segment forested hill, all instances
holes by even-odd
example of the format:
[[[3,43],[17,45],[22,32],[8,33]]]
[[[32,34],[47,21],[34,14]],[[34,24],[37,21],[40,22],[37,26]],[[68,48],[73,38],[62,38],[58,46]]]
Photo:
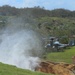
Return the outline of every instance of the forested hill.
[[[3,26],[3,29],[5,25],[6,27],[7,22],[7,20],[10,16],[11,18],[16,17],[20,17],[24,18],[22,19],[25,23],[26,25],[26,23],[32,25],[34,30],[38,29],[38,30],[43,36],[47,36],[50,37],[48,36],[61,37],[65,36],[69,37],[75,35],[75,11],[71,11],[66,9],[61,9],[47,10],[44,8],[39,7],[39,6],[31,8],[20,8],[12,7],[8,5],[3,5],[5,6],[0,6],[0,28],[1,30]],[[16,18],[13,19],[16,20]],[[36,22],[33,21],[36,20]],[[19,24],[19,21],[18,22]]]
[[[44,7],[42,8],[38,6],[36,8],[36,6],[33,8],[18,8],[12,7],[8,5],[3,5],[5,6],[0,6],[0,15],[7,16],[13,16],[18,15],[16,16],[24,14],[30,14],[37,18],[42,17],[48,16],[49,17],[75,17],[75,11],[71,11],[66,9],[58,9],[50,10],[46,10]]]

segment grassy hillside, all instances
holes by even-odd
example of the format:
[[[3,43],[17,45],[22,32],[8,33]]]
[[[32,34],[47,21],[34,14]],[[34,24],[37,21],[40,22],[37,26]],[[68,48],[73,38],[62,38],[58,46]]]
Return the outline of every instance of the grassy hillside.
[[[37,72],[33,72],[31,71],[18,68],[17,68],[14,66],[9,65],[0,63],[0,75],[51,75],[53,74],[48,74]]]
[[[75,56],[75,47],[73,47],[69,49],[64,50],[66,51],[64,52],[60,52],[48,53],[47,56],[47,60],[48,60],[56,62],[61,62],[72,63],[72,56]]]
[[[26,25],[26,23],[27,23],[31,25],[32,25],[33,29],[36,29],[34,30],[38,29],[39,32],[44,36],[51,36],[60,37],[68,35],[67,36],[75,35],[75,31],[74,33],[75,29],[75,18],[68,18],[54,17],[49,17],[45,16],[47,17],[41,17],[37,19],[33,18],[37,21],[36,22],[33,20],[34,19],[29,17],[27,18],[23,17],[23,19]],[[3,29],[1,28],[7,25],[7,23],[8,18],[13,18],[16,20],[16,17],[17,16],[0,16],[0,21],[4,21],[2,22],[0,22],[0,28]],[[19,18],[19,17],[18,16],[18,18]],[[37,27],[38,27],[38,28],[37,29]],[[14,18],[14,17],[15,17],[15,18]]]
[[[44,35],[49,36],[53,36],[60,37],[64,36],[68,35],[66,36],[74,35],[75,34],[74,29],[75,31],[75,23],[74,18],[66,18],[52,17],[42,17],[38,19],[40,24],[38,25],[39,27],[40,34],[41,33]]]

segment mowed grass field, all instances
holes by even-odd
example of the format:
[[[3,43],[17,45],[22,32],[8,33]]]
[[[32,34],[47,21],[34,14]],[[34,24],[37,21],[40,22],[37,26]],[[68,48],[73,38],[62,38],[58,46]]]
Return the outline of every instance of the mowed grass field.
[[[49,53],[45,56],[47,57],[46,60],[49,60],[55,62],[60,62],[73,63],[72,60],[72,56],[75,56],[75,46],[73,47],[69,48],[71,49],[67,49],[63,52],[59,52]]]
[[[0,75],[54,75],[52,74],[48,74],[39,72],[35,72],[34,70],[34,72],[29,70],[21,69],[14,66],[9,65],[1,63],[0,64]]]

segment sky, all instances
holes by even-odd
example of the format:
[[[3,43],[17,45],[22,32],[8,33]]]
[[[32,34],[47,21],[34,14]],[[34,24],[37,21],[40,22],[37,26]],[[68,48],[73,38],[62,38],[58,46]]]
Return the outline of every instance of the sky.
[[[0,0],[0,6],[7,5],[13,6],[19,8],[29,7],[33,7],[37,6],[44,7],[46,9],[50,10],[62,8],[70,10],[73,10],[71,11],[75,10],[75,0]]]

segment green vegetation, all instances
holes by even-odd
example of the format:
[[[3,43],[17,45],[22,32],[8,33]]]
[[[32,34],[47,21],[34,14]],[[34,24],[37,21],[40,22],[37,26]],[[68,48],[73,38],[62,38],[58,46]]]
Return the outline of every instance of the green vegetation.
[[[45,10],[44,6],[42,9],[40,6],[36,6],[33,8],[27,8],[29,7],[25,8],[18,8],[12,7],[8,5],[2,5],[4,6],[0,6],[0,15],[7,16],[17,16],[15,15],[19,16],[17,15],[23,15],[21,14],[25,15],[23,14],[28,15],[30,14],[37,18],[42,17],[48,16],[51,17],[63,17],[66,18],[64,17],[72,18],[70,17],[75,17],[75,11],[71,11],[66,9],[59,9],[49,10]]]
[[[33,72],[31,71],[18,68],[17,68],[14,66],[9,65],[0,63],[0,75],[52,75],[54,74],[49,74],[38,72]]]
[[[72,56],[75,56],[75,47],[71,47],[70,49],[67,49],[63,52],[59,52],[49,53],[45,56],[47,57],[46,60],[48,60],[56,62],[61,62],[72,63]]]
[[[75,34],[74,29],[75,31],[75,23],[74,19],[69,18],[65,18],[53,17],[42,17],[40,18],[39,19],[39,23],[40,23],[39,27],[39,31],[44,35],[49,36],[61,37],[64,36],[68,37]]]
[[[26,23],[30,23],[31,24],[35,27],[36,24],[39,29],[38,31],[44,36],[51,36],[60,37],[65,36],[69,37],[70,36],[75,35],[75,31],[74,33],[75,29],[75,11],[72,11],[64,9],[59,9],[49,10],[45,10],[44,6],[42,9],[40,6],[37,6],[36,8],[36,6],[32,8],[18,8],[12,7],[8,5],[3,5],[5,6],[1,6],[0,9],[0,21],[2,20],[6,21],[4,20],[7,20],[7,17],[13,16],[22,17],[24,21],[24,18]],[[0,28],[3,27],[1,26],[6,24],[4,22],[0,22]],[[31,21],[35,19],[36,21],[34,25],[33,23],[35,22]]]
[[[48,10],[44,10],[46,9],[38,7],[30,8],[18,8],[12,7],[8,5],[3,5],[5,6],[1,6],[0,9],[0,29],[1,29],[6,26],[8,18],[18,17],[22,17],[26,24],[27,23],[28,23],[27,26],[30,22],[30,25],[33,25],[33,29],[37,30],[36,29],[40,32],[41,35],[48,37],[52,36],[55,37],[61,38],[60,42],[63,43],[68,43],[69,39],[69,37],[73,36],[74,34],[75,36],[75,11],[73,11],[62,9]],[[75,54],[75,47],[71,47],[70,49],[67,49],[63,52],[59,52],[49,53],[45,56],[47,56],[46,60],[48,60],[56,62],[61,62],[72,63],[72,56],[74,56]],[[0,75],[49,75],[51,74],[46,74],[38,72],[34,72],[27,70],[17,68],[14,66],[7,65],[0,63]],[[37,20],[36,21],[36,22],[33,21]],[[16,21],[16,18],[15,19]]]

